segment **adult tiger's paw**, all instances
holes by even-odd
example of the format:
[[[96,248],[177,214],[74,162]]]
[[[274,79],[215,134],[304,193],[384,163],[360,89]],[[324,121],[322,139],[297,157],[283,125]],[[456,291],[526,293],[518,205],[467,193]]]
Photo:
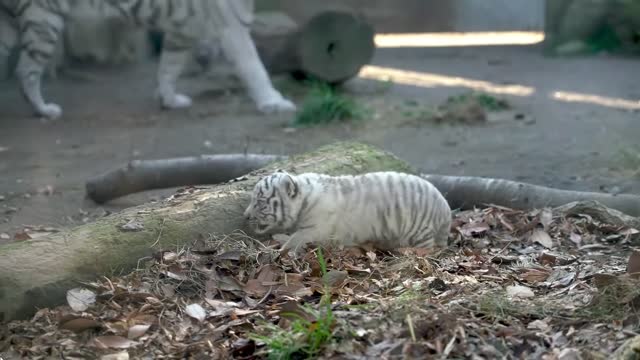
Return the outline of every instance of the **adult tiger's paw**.
[[[52,103],[48,103],[50,104],[45,104],[42,108],[38,109],[37,110],[38,115],[42,116],[49,120],[53,120],[59,118],[62,114],[62,110],[60,106],[56,104]]]
[[[271,99],[264,101],[258,103],[257,107],[259,111],[265,114],[281,113],[290,112],[295,112],[297,109],[296,105],[291,101],[281,96],[278,96]]]
[[[192,100],[188,96],[180,94],[174,94],[170,96],[161,96],[162,106],[169,109],[177,109],[189,107],[192,105]]]

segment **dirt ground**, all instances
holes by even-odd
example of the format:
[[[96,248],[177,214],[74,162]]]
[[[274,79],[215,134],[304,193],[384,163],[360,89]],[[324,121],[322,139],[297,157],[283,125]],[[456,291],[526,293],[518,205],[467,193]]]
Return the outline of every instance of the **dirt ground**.
[[[151,63],[117,69],[76,69],[73,74],[62,74],[56,81],[46,81],[45,95],[62,106],[66,114],[58,121],[44,123],[34,117],[12,81],[0,85],[0,232],[12,236],[26,225],[61,227],[79,223],[101,214],[144,202],[172,191],[158,191],[126,197],[103,206],[97,206],[84,198],[84,180],[134,159],[148,159],[245,151],[284,154],[298,153],[338,140],[352,139],[380,146],[408,161],[423,172],[457,175],[491,176],[568,189],[638,193],[640,181],[619,159],[621,150],[636,147],[640,126],[640,113],[636,110],[620,109],[595,104],[557,101],[548,95],[555,91],[575,92],[637,101],[640,97],[639,60],[608,57],[557,59],[543,58],[538,46],[507,46],[499,47],[378,49],[373,64],[390,68],[484,81],[533,87],[536,91],[530,96],[505,96],[517,112],[525,114],[528,121],[505,121],[479,126],[449,126],[409,120],[410,104],[437,105],[447,98],[470,90],[464,86],[422,87],[355,79],[346,87],[375,112],[363,123],[291,130],[288,125],[293,115],[263,116],[258,114],[243,93],[222,91],[218,80],[185,78],[181,86],[195,99],[195,107],[182,111],[160,111],[152,95],[156,65]],[[294,86],[282,79],[276,79],[279,87],[300,102]]]

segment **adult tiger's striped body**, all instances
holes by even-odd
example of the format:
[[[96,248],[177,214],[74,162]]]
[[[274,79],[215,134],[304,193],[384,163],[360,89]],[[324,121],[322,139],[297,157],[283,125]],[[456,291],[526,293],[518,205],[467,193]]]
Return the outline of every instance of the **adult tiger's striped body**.
[[[252,194],[251,201],[244,214],[247,218],[255,220],[257,233],[292,233],[283,248],[296,248],[302,244],[312,242],[322,243],[333,242],[347,246],[356,246],[369,243],[380,249],[390,249],[402,247],[443,247],[447,245],[451,221],[451,209],[442,194],[428,181],[417,176],[395,172],[374,172],[357,176],[331,176],[313,173],[295,175],[280,170],[259,180]]]
[[[132,24],[165,31],[164,42],[158,72],[158,93],[163,107],[178,108],[190,106],[192,101],[186,96],[176,92],[175,84],[196,40],[207,40],[219,42],[224,53],[234,66],[237,73],[248,89],[249,94],[261,112],[294,111],[296,106],[280,94],[273,86],[250,37],[248,25],[253,15],[253,0],[0,0],[0,9],[16,19],[19,30],[19,58],[16,70],[24,94],[37,113],[50,118],[55,118],[61,115],[61,109],[58,105],[45,102],[41,94],[41,77],[45,67],[52,57],[66,21],[70,18],[88,16],[99,18],[122,19]]]

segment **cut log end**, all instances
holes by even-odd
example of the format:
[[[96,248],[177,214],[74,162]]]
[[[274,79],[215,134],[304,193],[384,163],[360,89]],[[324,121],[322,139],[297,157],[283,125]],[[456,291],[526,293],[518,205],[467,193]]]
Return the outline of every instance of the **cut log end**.
[[[362,67],[370,62],[376,49],[374,40],[375,32],[373,27],[362,18],[346,11],[329,10],[319,13],[302,25],[293,29],[290,22],[286,20],[286,16],[271,16],[258,15],[259,22],[254,25],[253,34],[260,57],[268,71],[273,74],[288,73],[301,78],[312,78],[329,83],[336,84],[343,82],[357,75]]]
[[[374,38],[375,32],[371,25],[362,19],[350,13],[335,11],[328,11],[315,16],[301,29],[298,40],[298,54],[301,70],[309,75],[326,81],[330,83],[337,83],[342,82],[356,75],[364,64],[369,63],[374,53],[375,47]]]

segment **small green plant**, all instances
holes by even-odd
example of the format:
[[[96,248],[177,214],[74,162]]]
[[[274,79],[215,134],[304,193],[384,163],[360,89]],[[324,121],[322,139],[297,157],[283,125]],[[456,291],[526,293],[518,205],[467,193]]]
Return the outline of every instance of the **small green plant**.
[[[446,102],[446,105],[452,105],[469,102],[470,101],[475,101],[481,106],[485,109],[489,111],[500,111],[507,110],[511,107],[507,101],[482,92],[469,92],[460,95],[454,96],[449,97]]]
[[[310,91],[297,114],[294,121],[294,125],[308,125],[325,124],[336,121],[359,120],[365,116],[365,109],[351,98],[346,96],[330,85],[326,83],[318,81],[312,81]]]
[[[640,175],[640,147],[634,146],[626,147],[619,150],[618,158],[621,167],[631,172],[636,176]]]
[[[324,311],[317,311],[307,306],[298,308],[305,316],[291,312],[282,313],[283,316],[296,319],[291,324],[291,328],[287,330],[270,323],[264,324],[262,329],[269,335],[260,335],[254,334],[250,335],[251,338],[265,343],[268,349],[268,358],[274,360],[288,360],[294,358],[313,358],[322,350],[323,346],[333,339],[333,330],[335,319],[331,308],[330,291],[326,289],[320,301],[320,309],[324,308]],[[321,249],[317,249],[317,254],[323,276],[327,272],[326,265]],[[316,319],[312,321],[308,318]]]
[[[609,25],[605,24],[597,29],[586,41],[590,51],[593,53],[596,53],[604,51],[613,51],[617,50],[622,46],[622,42],[615,30]]]

